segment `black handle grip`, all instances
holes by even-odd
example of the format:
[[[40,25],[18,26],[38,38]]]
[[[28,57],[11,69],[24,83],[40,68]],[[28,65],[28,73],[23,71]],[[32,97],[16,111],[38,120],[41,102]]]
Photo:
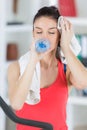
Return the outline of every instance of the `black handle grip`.
[[[15,114],[12,110],[5,102],[0,95],[0,106],[8,117],[13,121],[16,123],[22,124],[25,125],[32,126],[36,127],[41,128],[44,130],[53,130],[53,128],[51,124],[44,122],[37,121],[33,120],[29,120],[27,119],[21,118],[15,115]]]

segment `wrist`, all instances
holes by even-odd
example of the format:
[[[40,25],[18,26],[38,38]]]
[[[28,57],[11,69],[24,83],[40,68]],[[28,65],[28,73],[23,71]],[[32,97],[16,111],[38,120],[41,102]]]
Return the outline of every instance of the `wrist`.
[[[66,53],[66,52],[70,51],[70,46],[68,45],[63,46],[65,45],[61,46],[61,50]]]

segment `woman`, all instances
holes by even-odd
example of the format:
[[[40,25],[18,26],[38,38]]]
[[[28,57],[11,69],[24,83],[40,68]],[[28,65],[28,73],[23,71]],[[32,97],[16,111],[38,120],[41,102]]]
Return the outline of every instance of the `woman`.
[[[73,53],[70,48],[69,45],[73,35],[73,31],[72,26],[70,22],[64,18],[64,23],[62,20],[61,22],[61,26],[62,30],[61,37],[57,27],[57,22],[60,15],[57,8],[52,6],[50,7],[44,7],[39,10],[35,16],[33,22],[33,36],[34,40],[32,43],[30,53],[25,54],[22,58],[22,62],[18,61],[15,62],[10,65],[8,71],[9,94],[9,98],[11,103],[12,108],[16,110],[16,114],[21,117],[26,118],[33,119],[35,120],[48,122],[52,124],[54,130],[68,130],[66,122],[66,108],[68,96],[68,93],[71,85],[75,86],[77,88],[84,88],[87,84],[86,78],[87,74],[87,72],[83,66]],[[32,81],[34,83],[32,79],[33,79],[35,69],[38,62],[40,63],[40,95],[41,101],[36,104],[29,104],[26,100],[30,90]],[[35,41],[39,39],[46,39],[50,41],[51,46],[49,50],[43,53],[40,53],[36,52],[35,47]],[[57,47],[60,46],[66,58],[67,62],[66,73],[64,73],[64,66],[60,59]],[[17,125],[17,130],[40,130],[37,128],[19,125]],[[83,79],[83,75],[85,75],[84,77]]]

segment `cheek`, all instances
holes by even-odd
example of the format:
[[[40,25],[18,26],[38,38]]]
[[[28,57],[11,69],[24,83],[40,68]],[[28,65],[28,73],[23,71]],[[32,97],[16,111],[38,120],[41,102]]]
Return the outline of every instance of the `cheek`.
[[[54,41],[50,43],[51,45],[52,50],[53,49],[57,48],[58,42],[55,41],[54,43]]]
[[[40,39],[40,36],[38,35],[37,34],[34,30],[33,32],[33,36],[34,40],[36,40]]]
[[[53,40],[52,38],[50,42],[51,44],[52,49],[53,48],[57,47],[58,43],[58,38],[53,38]]]
[[[40,37],[36,34],[33,35],[34,40],[38,40]]]

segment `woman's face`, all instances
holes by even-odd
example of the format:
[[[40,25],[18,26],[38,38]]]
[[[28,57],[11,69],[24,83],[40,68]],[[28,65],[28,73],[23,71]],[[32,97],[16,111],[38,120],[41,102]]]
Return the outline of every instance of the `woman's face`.
[[[59,39],[60,35],[57,28],[57,22],[53,19],[49,17],[41,17],[37,19],[36,18],[34,25],[33,35],[35,40],[41,39],[45,39],[49,40],[51,45],[51,49],[55,49],[57,46],[60,39],[60,37]]]

